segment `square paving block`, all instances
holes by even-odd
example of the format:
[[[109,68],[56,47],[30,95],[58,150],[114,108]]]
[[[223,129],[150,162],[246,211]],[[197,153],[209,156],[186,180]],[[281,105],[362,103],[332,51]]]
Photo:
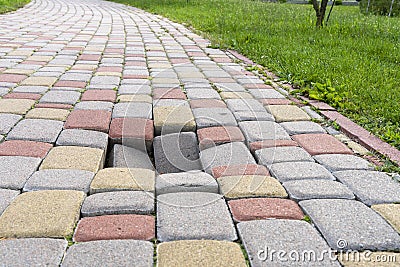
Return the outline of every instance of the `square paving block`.
[[[57,146],[75,146],[88,147],[99,148],[105,150],[107,149],[108,141],[108,134],[96,131],[76,129],[67,129],[62,131],[57,140],[56,143]]]
[[[106,111],[102,110],[75,110],[70,113],[64,126],[65,129],[78,129],[93,130],[107,133],[109,131],[109,127],[111,119],[111,112]]]
[[[17,122],[21,119],[22,119],[22,116],[14,114],[0,114],[0,134],[7,134]]]
[[[273,89],[249,89],[248,91],[257,99],[279,99],[286,100],[286,98],[281,94],[277,91]]]
[[[200,129],[197,132],[199,144],[201,150],[212,147],[213,146],[231,142],[244,142],[244,137],[242,133],[238,127],[228,126],[223,127],[211,127]]]
[[[197,127],[199,129],[207,127],[218,126],[237,126],[237,123],[232,113],[229,109],[225,108],[196,108],[198,109],[193,109],[193,113],[196,121]]]
[[[25,117],[27,119],[45,119],[54,120],[65,121],[71,111],[63,109],[43,108],[34,108],[27,113]]]
[[[242,131],[243,132],[247,142],[249,143],[266,140],[290,140],[290,137],[286,131],[277,123],[270,121],[242,121],[244,122],[239,122],[239,126]]]
[[[113,90],[88,90],[82,94],[81,101],[97,101],[114,102],[117,97],[117,92]]]
[[[199,108],[226,108],[226,104],[223,101],[215,99],[197,99],[195,100],[190,100],[190,106],[192,109]]]
[[[59,91],[51,90],[49,91],[43,95],[39,102],[42,103],[49,103],[66,104],[70,104],[72,105],[76,103],[79,99],[81,94],[79,92],[71,91]]]
[[[26,114],[33,106],[36,102],[34,100],[26,99],[0,99],[0,113],[8,113],[22,115]]]
[[[278,122],[299,121],[305,121],[310,120],[310,118],[308,114],[300,108],[296,106],[292,105],[269,105],[271,106],[267,106],[267,110],[275,117],[275,121]]]
[[[232,112],[243,111],[250,111],[254,112],[261,111],[266,111],[263,105],[258,101],[254,99],[227,99],[226,102],[228,107]]]
[[[297,142],[301,146],[308,152],[312,155],[327,154],[353,154],[351,150],[344,144],[342,143],[334,137],[328,134],[301,134],[292,136],[293,140]]]
[[[188,99],[221,99],[220,95],[214,90],[212,89],[187,89],[187,95]]]
[[[331,171],[354,170],[373,170],[374,166],[366,160],[362,158],[353,155],[341,154],[325,154],[321,155],[314,156],[315,160],[326,168]]]
[[[61,238],[72,234],[75,225],[79,218],[80,208],[85,196],[83,192],[66,190],[54,190],[50,191],[42,191],[23,193],[16,198],[4,212],[0,218],[0,237],[13,237],[17,238],[26,237],[46,237]]]
[[[15,156],[0,156],[0,188],[13,189],[18,190],[22,188],[27,180],[31,175],[38,167],[41,161],[40,158],[27,157]]]
[[[335,180],[334,176],[326,169],[322,166],[316,163],[310,162],[284,162],[280,163],[276,163],[271,165],[270,170],[271,174],[275,177],[282,182],[293,180],[312,179],[318,179]]]
[[[153,142],[154,132],[153,121],[151,120],[140,118],[116,118],[111,121],[109,136],[111,139],[113,144],[117,143],[143,150],[150,150]]]
[[[119,103],[115,104],[114,109],[112,114],[112,118],[137,118],[152,119],[152,105],[148,103],[133,102],[131,103]]]
[[[291,135],[304,134],[314,134],[312,133],[323,134],[327,132],[318,124],[314,122],[308,121],[296,121],[292,122],[284,122],[279,124]]]
[[[116,167],[129,168],[142,168],[147,169],[154,170],[153,162],[149,155],[146,151],[140,150],[126,145],[114,144],[108,158],[108,166]]]
[[[238,111],[233,113],[237,121],[273,121],[275,120],[273,116],[269,113],[266,111],[254,111],[249,110],[245,111]]]
[[[67,146],[60,146],[52,148],[49,153],[43,161],[40,167],[41,170],[48,169],[74,169],[91,171],[95,173],[104,167],[104,150],[96,148],[83,147]]]
[[[196,125],[191,109],[189,107],[181,106],[176,107],[168,106],[162,106],[160,107],[156,107],[153,109],[154,119],[155,134],[157,135],[174,133],[195,131]]]
[[[255,156],[259,164],[269,167],[272,163],[303,161],[314,162],[313,158],[303,149],[299,147],[291,146],[285,147],[278,147],[266,148],[255,151]]]
[[[58,136],[61,131],[63,126],[63,122],[59,121],[52,120],[36,119],[24,119],[17,124],[11,131],[7,136],[7,140],[26,140],[42,142],[53,143],[55,142]]]

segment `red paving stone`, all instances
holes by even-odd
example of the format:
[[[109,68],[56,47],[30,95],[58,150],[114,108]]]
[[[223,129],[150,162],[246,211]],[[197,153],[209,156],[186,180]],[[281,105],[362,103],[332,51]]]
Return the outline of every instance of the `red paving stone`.
[[[28,93],[10,93],[8,94],[3,96],[4,99],[25,99],[38,100],[42,97],[41,96],[40,94]]]
[[[214,99],[199,99],[195,100],[192,100],[190,101],[190,105],[192,109],[197,108],[226,108],[226,104],[223,101]]]
[[[20,156],[31,157],[44,158],[53,146],[51,144],[39,142],[32,141],[16,140],[6,141],[0,144],[0,156]]]
[[[74,81],[59,81],[53,86],[56,87],[63,87],[80,88],[85,88],[86,86],[86,82]]]
[[[247,84],[244,84],[243,87],[247,89],[275,89],[272,86],[264,84],[260,84],[251,83]]]
[[[153,99],[182,99],[182,100],[186,99],[186,95],[183,93],[181,89],[169,89],[165,88],[167,89],[154,89],[153,94]]]
[[[252,153],[253,153],[257,150],[265,148],[277,147],[284,146],[298,146],[298,145],[295,141],[289,140],[263,140],[265,141],[261,141],[250,143],[250,146],[249,146]]]
[[[256,220],[272,218],[281,219],[288,219],[301,220],[304,218],[304,214],[298,205],[294,201],[285,199],[271,198],[249,198],[247,199],[241,199],[228,201],[228,204],[232,213],[234,220],[239,222],[244,221]]]
[[[99,67],[97,70],[97,72],[122,72],[123,70],[123,68],[121,67]]]
[[[55,104],[49,103],[39,103],[34,106],[37,108],[47,108],[64,109],[72,109],[73,107],[72,105],[66,104],[59,104],[53,103]]]
[[[235,165],[219,166],[212,169],[212,174],[215,179],[226,176],[250,175],[255,175],[270,176],[270,174],[268,170],[265,166],[254,164],[245,164],[241,165]]]
[[[217,63],[231,63],[232,61],[233,60],[228,57],[215,57],[217,58],[213,58],[213,62],[214,61]]]
[[[198,139],[199,141],[199,145],[201,150],[211,147],[215,145],[218,145],[230,142],[243,142],[245,139],[241,131],[238,127],[230,126],[221,126],[217,127],[210,127],[197,130]]]
[[[0,82],[18,83],[26,79],[29,76],[17,74],[0,74]]]
[[[249,65],[254,65],[255,63],[251,60],[243,55],[242,55],[236,51],[232,50],[228,50],[229,52],[230,53],[238,59]]]
[[[154,132],[153,121],[151,120],[139,118],[114,118],[111,122],[109,134],[110,138],[114,139],[127,138],[133,138],[144,139],[147,141],[152,141],[154,136]]]
[[[335,111],[336,109],[327,104],[323,102],[310,102],[310,105],[320,110],[326,110]]]
[[[263,105],[288,105],[292,104],[292,101],[291,101],[287,99],[277,99],[271,98],[273,99],[259,99]]]
[[[171,61],[170,62],[173,64],[183,64],[192,62],[189,60],[191,59],[181,58],[173,58],[169,60]]]
[[[99,61],[101,57],[101,55],[86,54],[82,54],[79,58],[79,60],[88,61]]]
[[[111,112],[106,111],[102,110],[73,110],[69,115],[64,126],[65,129],[79,129],[94,130],[103,132],[108,133],[111,117]]]
[[[87,90],[82,94],[81,101],[98,101],[115,102],[117,94],[116,95],[116,91],[112,90]]]
[[[132,239],[139,240],[150,240],[155,238],[155,219],[153,216],[143,215],[109,215],[93,217],[87,217],[80,220],[77,226],[74,236],[74,242],[84,242],[98,240]]]
[[[353,154],[351,150],[344,144],[342,143],[334,137],[328,134],[301,134],[297,135],[293,135],[292,138],[295,141],[301,146],[309,153],[312,155],[327,154]]]

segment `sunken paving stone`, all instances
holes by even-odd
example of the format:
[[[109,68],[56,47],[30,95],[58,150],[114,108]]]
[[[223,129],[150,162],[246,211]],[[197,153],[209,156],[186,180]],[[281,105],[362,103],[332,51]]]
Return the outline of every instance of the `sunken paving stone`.
[[[372,208],[374,210],[378,213],[387,221],[391,224],[396,231],[400,233],[400,204],[380,204],[376,205],[373,205]]]
[[[51,237],[58,238],[65,237],[72,234],[75,224],[78,220],[79,216],[80,208],[84,198],[84,193],[79,191],[63,190],[53,190],[51,191],[40,191],[25,193],[18,196],[8,207],[0,217],[0,237]]]
[[[249,144],[249,147],[253,154],[256,151],[260,149],[267,148],[275,147],[288,146],[297,146],[299,145],[295,142],[291,140],[262,140],[264,141],[253,142]]]
[[[65,121],[68,116],[70,112],[70,111],[63,109],[42,108],[41,108],[36,108],[31,110],[26,114],[25,118],[28,119],[45,119],[54,120]]]
[[[0,188],[3,188],[17,190],[21,189],[25,183],[31,175],[38,167],[41,161],[40,158],[27,157],[15,156],[0,156]]]
[[[211,170],[216,167],[221,166],[231,165],[246,164],[256,164],[255,160],[248,149],[243,143],[239,142],[233,142],[210,148],[201,151],[200,156],[201,163],[203,168],[206,172],[211,174]]]
[[[298,201],[302,200],[315,199],[355,199],[354,194],[346,186],[341,183],[334,181],[318,179],[319,180],[304,180],[288,181],[283,183],[283,185],[286,189],[291,199]]]
[[[245,140],[242,133],[238,127],[230,126],[220,127],[211,127],[200,129],[197,132],[199,142],[199,146],[201,150],[209,148],[213,146],[231,142],[242,142]]]
[[[32,107],[35,103],[35,101],[34,100],[26,99],[0,99],[0,113],[9,113],[13,114],[22,115],[26,114]]]
[[[296,106],[292,105],[269,105],[271,106],[267,106],[267,110],[275,117],[276,122],[300,121],[305,121],[310,120],[310,118],[308,114],[300,108]]]
[[[67,240],[44,238],[29,238],[27,239],[12,239],[0,241],[0,261],[3,266],[28,266],[32,265],[41,266],[59,266],[63,258],[68,245]]]
[[[242,121],[244,122],[239,122],[239,126],[243,133],[246,139],[247,143],[250,143],[265,140],[290,140],[290,137],[286,131],[278,124],[274,122],[270,121]]]
[[[106,168],[99,171],[95,176],[90,186],[90,194],[106,192],[115,191],[125,191],[129,190],[142,191],[146,191],[153,192],[155,188],[155,172],[151,170],[147,169],[135,168],[127,169],[129,168]]]
[[[187,192],[202,192],[217,193],[219,192],[218,185],[214,178],[210,175],[206,173],[199,171],[190,171],[186,172],[178,173],[163,174],[156,177],[156,194],[158,195],[170,193]]]
[[[108,192],[95,194],[90,196],[86,198],[82,206],[81,213],[83,217],[89,217],[103,215],[126,214],[150,214],[154,212],[154,196],[152,193],[141,191],[117,191],[113,192]]]
[[[152,267],[153,265],[154,248],[153,243],[147,241],[135,240],[103,240],[99,241],[95,241],[75,244],[69,248],[62,263],[62,267],[87,266],[135,266]]]
[[[299,203],[307,215],[308,214],[315,225],[327,241],[331,248],[342,250],[393,250],[398,251],[400,248],[400,236],[382,217],[359,201],[352,200],[328,199],[318,199],[316,200],[306,200]]]
[[[0,216],[3,212],[9,205],[20,193],[20,191],[5,189],[0,189]]]
[[[344,171],[334,172],[334,176],[341,182],[348,186],[361,201],[367,205],[369,205],[400,202],[400,183],[394,181],[391,177],[386,174],[382,172],[373,171],[357,170],[350,170]]]
[[[66,104],[70,104],[72,105],[76,103],[79,99],[81,94],[79,92],[69,91],[57,91],[51,90],[44,94],[42,98],[41,98],[39,102],[42,103],[47,103]]]
[[[309,153],[312,155],[327,154],[352,154],[352,152],[346,145],[342,143],[334,137],[328,134],[302,134],[300,135],[296,135],[292,136],[293,140],[297,142],[301,146]]]
[[[242,175],[238,176],[227,176],[218,178],[217,180],[220,187],[221,194],[230,199],[238,198],[253,197],[274,197],[285,198],[288,196],[285,190],[279,182],[279,181],[274,178],[268,176],[252,175]]]
[[[75,110],[70,113],[64,126],[65,129],[79,129],[92,130],[99,131],[107,133],[108,132],[111,119],[111,113],[107,111],[103,110]]]
[[[250,198],[246,199],[229,200],[228,204],[234,220],[238,222],[256,220],[260,220],[272,218],[279,219],[286,219],[301,220],[304,218],[304,214],[300,208],[294,201],[285,199],[271,198]]]
[[[322,134],[327,132],[318,124],[314,122],[308,121],[297,121],[293,122],[284,122],[279,124],[291,135],[304,134],[311,134],[315,133],[319,134],[322,133]]]
[[[313,158],[319,163],[332,172],[336,171],[349,170],[373,170],[374,166],[366,160],[362,158],[353,155],[339,154],[327,154],[323,155],[318,155]]]
[[[12,140],[10,141],[6,141],[0,144],[0,156],[20,156],[29,157],[44,158],[53,146],[51,144],[39,142],[19,140]]]
[[[273,116],[269,113],[265,111],[238,111],[233,113],[237,121],[273,121],[275,120]]]
[[[69,146],[59,146],[51,149],[49,153],[43,161],[40,167],[41,170],[48,169],[70,169],[85,170],[95,172],[103,168],[104,164],[104,150],[96,148],[83,147]]]
[[[310,162],[314,162],[313,158],[303,149],[299,147],[291,146],[286,147],[276,147],[260,149],[255,152],[255,156],[259,164],[261,164],[265,166],[269,166],[274,163],[285,162],[291,162],[296,161],[298,162],[303,161]]]
[[[0,134],[7,134],[17,122],[21,119],[22,119],[22,116],[13,114],[0,114]]]
[[[137,149],[132,147],[118,144],[114,144],[109,160],[108,165],[113,167],[128,168],[140,168],[154,170],[153,164],[148,154],[142,150]]]
[[[61,132],[56,142],[56,146],[77,146],[86,147],[99,148],[105,150],[108,144],[108,134],[96,131],[76,129],[66,129]]]
[[[82,191],[87,194],[89,191],[90,184],[94,176],[94,173],[88,171],[68,169],[55,169],[53,170],[41,170],[34,173],[33,174],[26,183],[23,189],[26,193],[28,191],[51,190],[71,190]]]
[[[173,193],[160,195],[157,199],[157,239],[162,242],[180,240],[190,240],[207,239],[218,240],[235,241],[237,237],[233,222],[225,202],[221,195],[203,192],[183,192],[179,193]]]
[[[173,173],[194,170],[201,170],[201,165],[199,159],[199,151],[197,141],[196,134],[191,132],[185,132],[181,133],[176,133],[159,136],[154,138],[154,157],[156,169],[159,173]]]
[[[117,143],[132,147],[141,150],[145,150],[146,148],[150,150],[153,142],[154,134],[153,121],[151,120],[140,118],[116,118],[111,121],[109,135],[113,144]]]
[[[99,240],[131,239],[148,241],[155,238],[155,220],[154,216],[145,215],[123,214],[121,215],[108,215],[92,217],[87,217],[83,218],[79,221],[74,234],[73,240],[76,242],[85,242]]]
[[[137,118],[152,119],[152,105],[148,103],[132,102],[134,103],[119,103],[115,104],[112,115],[112,118]]]
[[[400,253],[392,252],[375,252],[366,251],[366,252],[357,254],[359,255],[349,253],[348,254],[344,253],[338,255],[338,259],[344,267],[378,267],[376,266],[383,267],[395,267],[399,266],[400,260]]]
[[[272,175],[277,178],[280,182],[284,182],[292,180],[313,179],[318,179],[335,180],[334,176],[326,169],[322,166],[316,163],[310,162],[284,162],[272,164],[270,168],[269,168]]]
[[[308,223],[304,221],[294,220],[283,220],[261,220],[244,222],[238,223],[238,230],[251,264],[253,267],[266,266],[317,266],[326,267],[331,266],[340,267],[339,263],[330,259],[328,253],[329,247],[325,241],[320,235],[317,230]],[[302,252],[314,252],[318,260],[314,259],[311,254],[310,258]],[[277,254],[280,250],[284,253]],[[294,250],[297,254],[292,253]]]
[[[153,109],[154,120],[155,134],[157,135],[184,132],[193,132],[196,128],[196,124],[191,110],[189,107],[181,106],[174,106],[176,107],[168,106],[160,106]]]
[[[269,176],[269,172],[265,166],[254,164],[241,164],[237,165],[232,165],[220,166],[213,168],[211,172],[214,178],[217,178],[227,176],[251,175],[258,175]]]
[[[197,127],[199,129],[207,127],[218,126],[237,126],[237,123],[232,113],[229,109],[225,108],[196,108],[198,109],[193,109],[193,114],[195,118]]]
[[[81,97],[81,101],[100,101],[111,102],[115,102],[116,98],[116,91],[112,90],[88,90],[83,93]]]
[[[24,119],[19,122],[10,132],[7,137],[7,140],[27,140],[41,142],[54,143],[56,140],[63,127],[63,122],[59,121],[52,120],[36,119]]]
[[[214,266],[247,267],[245,259],[240,247],[237,243],[225,241],[207,240],[179,240],[181,241],[176,241],[161,243],[157,248],[157,266],[161,267],[178,266]]]

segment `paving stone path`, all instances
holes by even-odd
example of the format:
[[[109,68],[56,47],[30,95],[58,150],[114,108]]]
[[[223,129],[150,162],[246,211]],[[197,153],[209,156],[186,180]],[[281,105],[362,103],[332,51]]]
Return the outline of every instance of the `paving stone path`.
[[[365,151],[361,146],[347,146],[343,134],[319,123],[321,117],[312,109],[295,105],[277,83],[250,72],[228,52],[209,48],[209,42],[181,25],[132,7],[99,0],[34,0],[24,8],[0,17],[0,266],[154,266],[311,266],[400,266],[400,185],[391,175],[376,171],[373,165],[358,154]]]

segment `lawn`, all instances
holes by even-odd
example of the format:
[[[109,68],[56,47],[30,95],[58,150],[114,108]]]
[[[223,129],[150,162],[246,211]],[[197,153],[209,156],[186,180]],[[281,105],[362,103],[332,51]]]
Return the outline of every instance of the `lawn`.
[[[162,15],[203,32],[213,43],[215,47],[234,49],[273,71],[283,79],[305,86],[311,82],[320,83],[319,88],[323,91],[327,88],[324,84],[332,82],[333,94],[325,95],[324,100],[338,108],[338,110],[399,149],[400,146],[400,18],[392,18],[361,15],[358,7],[335,6],[328,26],[318,30],[314,28],[315,20],[312,5],[300,5],[280,4],[246,0],[189,0],[189,4],[184,0],[114,0],[114,1],[131,5]]]
[[[21,7],[22,7],[30,2],[30,0],[0,0],[0,14],[16,10]]]

